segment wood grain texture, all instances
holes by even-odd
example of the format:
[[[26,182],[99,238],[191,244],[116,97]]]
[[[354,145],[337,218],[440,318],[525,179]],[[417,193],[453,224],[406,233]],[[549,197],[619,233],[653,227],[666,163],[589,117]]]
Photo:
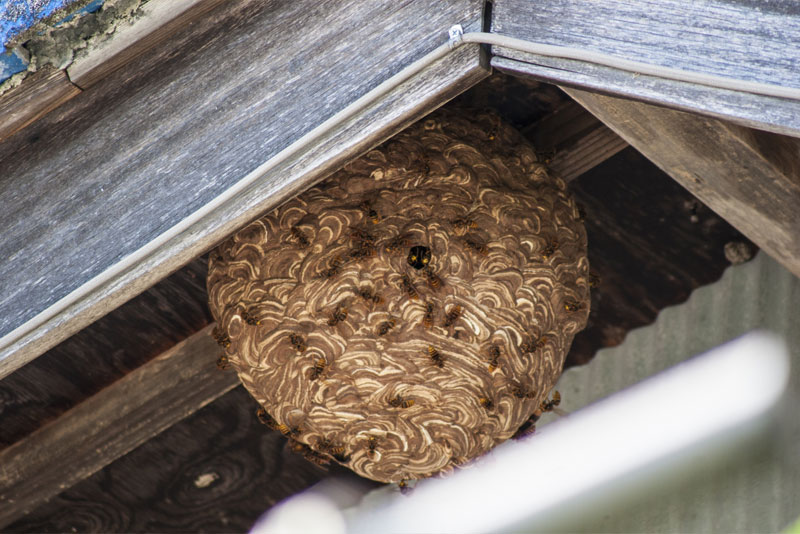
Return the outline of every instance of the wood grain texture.
[[[7,532],[247,532],[259,516],[278,502],[323,479],[336,478],[373,488],[376,484],[359,478],[344,468],[331,466],[327,471],[289,451],[284,437],[259,423],[255,415],[257,404],[242,387],[237,387],[219,399],[97,473],[44,504],[31,514],[4,528]]]
[[[549,168],[566,181],[570,182],[614,155],[629,145],[601,122],[573,101],[569,101],[539,121],[525,128],[522,133],[533,143],[537,150],[547,159]]]
[[[72,84],[64,72],[56,69],[46,68],[33,74],[22,84],[0,98],[0,141],[7,139],[15,133],[48,113],[81,92],[79,88]]]
[[[255,404],[242,388],[237,388],[36,509],[4,530],[14,532],[63,532],[72,530],[102,532],[156,531],[163,532],[244,532],[268,506],[329,475],[282,448],[284,440],[254,421]],[[600,286],[594,290],[590,326],[575,339],[566,365],[585,364],[599,347],[618,345],[630,328],[651,323],[662,307],[682,301],[694,288],[717,278],[728,263],[721,250],[726,242],[743,239],[741,235],[631,147],[570,183],[569,187],[585,209],[591,269],[600,276]],[[79,351],[90,347],[92,336],[98,335],[98,343],[112,351],[111,335],[134,343],[149,337],[171,343],[170,324],[178,331],[203,320],[204,291],[189,274],[205,274],[205,264],[197,260],[188,274],[181,270],[74,337],[89,336],[71,346]],[[519,128],[538,123],[542,143],[548,138],[560,143],[577,135],[570,125],[596,124],[581,107],[573,107],[578,113],[555,127],[556,122],[544,118],[555,108],[562,106],[565,95],[555,87],[496,73],[447,105],[467,113],[474,108],[491,107]],[[38,387],[63,391],[62,404],[72,399],[64,385],[82,370],[90,375],[102,350],[92,360],[81,360],[78,353],[65,351],[57,358],[41,357],[3,381],[11,380],[27,369],[36,369],[30,380],[42,380]],[[219,475],[206,488],[195,485],[201,475]],[[37,397],[30,407],[46,413],[46,398]],[[28,380],[14,388],[11,394],[22,395],[31,384]],[[67,369],[64,360],[78,359],[75,369]],[[97,376],[90,376],[80,387],[91,387]],[[90,333],[98,324],[109,321],[97,334]],[[0,414],[3,422],[13,419]]]
[[[800,57],[794,44],[800,41],[800,8],[796,4],[722,0],[703,0],[690,3],[656,0],[629,2],[621,0],[549,0],[533,3],[522,0],[500,0],[494,3],[492,31],[534,42],[587,49],[619,57],[667,67],[789,87],[800,87]],[[743,124],[800,137],[800,102],[668,81],[577,61],[548,58],[519,52],[506,48],[492,47],[493,64],[499,68],[518,69],[550,82],[602,91],[739,121]]]
[[[432,6],[425,2],[321,3],[312,0],[290,3],[242,0],[225,4],[195,24],[176,33],[156,54],[139,57],[35,125],[26,137],[16,136],[0,145],[0,174],[10,178],[0,184],[0,203],[9,207],[2,219],[7,229],[0,251],[9,260],[0,265],[0,277],[7,287],[0,299],[0,373],[2,377],[204,252],[224,237],[473,84],[488,74],[477,46],[464,46],[391,92],[374,105],[255,182],[207,218],[166,242],[148,257],[75,298],[34,323],[28,322],[204,205],[309,130],[405,66],[446,41],[446,29],[455,22],[480,28],[481,1],[453,0]],[[29,275],[43,264],[50,266],[40,279]],[[31,184],[37,184],[36,195],[29,194]]]
[[[206,257],[196,260],[48,351],[40,357],[0,381],[0,449],[18,441],[73,407],[203,328],[213,321],[208,308],[205,284],[207,265]]]
[[[236,373],[218,371],[215,362],[220,350],[210,335],[209,326],[70,410],[54,421],[0,452],[0,527],[5,526],[48,499],[99,470],[239,384]]]
[[[673,178],[794,274],[800,277],[800,146],[800,140],[747,128],[722,121],[636,102],[570,89],[566,89],[570,95]]]
[[[70,80],[84,90],[141,54],[162,44],[177,30],[197,21],[219,5],[224,0],[151,0],[142,6],[133,25],[117,28],[112,38],[96,47],[88,54],[74,61],[66,70]]]

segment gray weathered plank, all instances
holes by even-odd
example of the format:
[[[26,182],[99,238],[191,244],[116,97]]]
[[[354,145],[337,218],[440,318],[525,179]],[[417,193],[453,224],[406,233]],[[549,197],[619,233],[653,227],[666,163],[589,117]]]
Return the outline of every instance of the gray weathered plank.
[[[0,244],[0,281],[0,378],[202,253],[237,229],[488,75],[477,45],[462,46],[302,151],[285,161],[197,222],[129,265],[121,261],[210,202],[304,134],[395,73],[447,41],[447,28],[459,22],[468,30],[480,29],[482,4],[479,0],[452,0],[432,5],[426,2],[292,2],[241,0],[226,3],[203,19],[177,33],[154,54],[138,58],[32,126],[31,136],[15,136],[0,145],[0,202],[5,236]]]
[[[525,0],[499,0],[494,3],[492,31],[532,42],[579,48],[660,66],[794,88],[800,87],[800,51],[800,4],[790,3],[720,0],[700,0],[688,3],[677,0],[643,0],[636,2],[617,0],[548,0],[532,3]],[[616,94],[738,121],[742,124],[800,137],[800,102],[661,79],[573,60],[550,58],[492,46],[493,66],[512,71],[522,68],[524,72],[546,81]]]
[[[175,31],[204,17],[225,0],[150,0],[141,7],[134,24],[117,28],[112,38],[96,46],[86,55],[75,60],[66,70],[70,80],[84,90],[93,85],[139,55],[164,43]]]
[[[81,92],[79,88],[72,84],[63,71],[48,68],[37,72],[24,81],[23,85],[17,87],[6,94],[0,100],[0,141],[9,137]]]
[[[747,128],[727,122],[643,103],[572,89],[564,88],[567,93],[668,174],[794,274],[800,277],[800,149],[800,139]]]
[[[239,381],[235,372],[218,370],[215,361],[221,350],[210,336],[211,325],[172,348],[85,401],[24,439],[0,451],[0,529],[75,483],[91,475],[238,385]]]

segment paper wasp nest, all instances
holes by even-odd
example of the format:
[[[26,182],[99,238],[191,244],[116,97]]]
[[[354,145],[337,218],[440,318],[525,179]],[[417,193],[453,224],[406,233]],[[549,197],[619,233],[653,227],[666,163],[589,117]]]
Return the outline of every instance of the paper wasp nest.
[[[590,310],[585,229],[562,181],[549,176],[530,145],[493,115],[464,116],[440,112],[420,122],[239,232],[210,254],[208,285],[211,309],[218,322],[216,336],[247,389],[265,409],[267,423],[283,432],[312,459],[337,461],[368,478],[388,482],[429,477],[482,454],[513,435],[545,399],[559,376],[574,334],[584,327]]]

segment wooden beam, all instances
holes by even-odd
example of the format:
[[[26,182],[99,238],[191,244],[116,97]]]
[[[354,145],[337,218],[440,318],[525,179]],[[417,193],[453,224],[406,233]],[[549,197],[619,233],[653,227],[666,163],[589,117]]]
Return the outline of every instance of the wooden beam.
[[[523,134],[531,141],[538,151],[549,157],[548,167],[568,183],[603,162],[628,146],[626,142],[594,116],[575,102],[569,101],[544,118],[522,130]]]
[[[205,252],[235,230],[304,189],[488,75],[489,71],[479,45],[463,45],[265,172],[252,173],[312,129],[409,64],[447,42],[447,28],[458,22],[468,31],[481,28],[482,0],[457,0],[446,3],[380,1],[321,4],[314,0],[292,2],[241,0],[225,4],[174,35],[159,48],[116,71],[81,96],[31,126],[33,135],[21,140],[18,135],[0,145],[0,175],[7,178],[0,189],[4,238],[0,245],[0,276],[5,286],[0,299],[0,378]],[[249,175],[248,185],[219,202],[219,198]],[[175,226],[196,215],[191,225]]]
[[[86,478],[240,384],[236,373],[217,369],[215,362],[221,351],[210,335],[210,325],[67,412],[57,419],[20,441],[0,451],[0,529],[67,488]]]
[[[134,23],[128,26],[121,26],[116,29],[112,38],[98,45],[88,54],[75,60],[66,70],[70,80],[84,90],[103,79],[111,73],[149,50],[163,45],[174,32],[197,21],[221,4],[225,0],[151,0],[142,6]]]
[[[47,68],[34,73],[19,86],[11,90],[0,99],[0,142],[37,120],[81,92],[79,88],[71,83],[63,71]]]
[[[688,3],[681,0],[569,0],[544,0],[533,2],[526,0],[504,0],[493,3],[491,32],[532,42],[586,50],[663,67],[785,87],[800,88],[800,57],[793,43],[800,42],[800,4],[788,2],[765,3],[758,0],[698,0]],[[580,61],[542,56],[494,46],[492,65],[506,71],[525,73],[543,81],[598,91],[697,112],[778,133],[800,137],[800,100],[757,95],[750,92],[719,89],[693,83],[685,83]]]
[[[668,174],[794,274],[800,277],[800,139],[754,130],[719,120],[633,101],[565,88],[567,93]]]

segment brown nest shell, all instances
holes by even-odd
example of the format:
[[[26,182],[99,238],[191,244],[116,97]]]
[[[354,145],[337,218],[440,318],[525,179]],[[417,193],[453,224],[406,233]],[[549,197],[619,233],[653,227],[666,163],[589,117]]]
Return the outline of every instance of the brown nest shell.
[[[533,149],[516,131],[491,114],[460,115],[438,112],[349,164],[335,174],[242,230],[210,254],[208,284],[211,309],[218,323],[217,336],[246,388],[266,410],[268,423],[321,457],[334,459],[363,476],[386,483],[419,478],[448,471],[511,437],[541,405],[557,380],[574,334],[584,327],[590,309],[586,232],[562,180],[550,177]]]

